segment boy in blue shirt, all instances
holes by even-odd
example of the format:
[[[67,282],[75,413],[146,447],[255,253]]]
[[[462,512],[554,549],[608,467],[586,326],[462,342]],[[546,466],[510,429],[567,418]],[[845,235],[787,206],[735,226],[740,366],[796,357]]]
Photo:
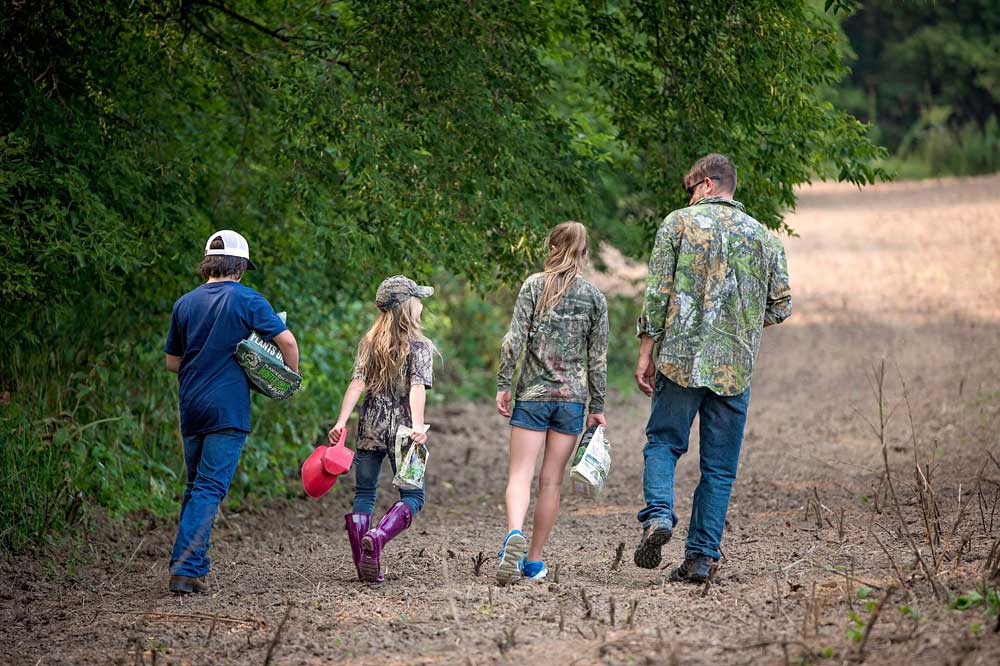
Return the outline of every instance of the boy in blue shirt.
[[[245,440],[250,429],[250,383],[234,355],[237,344],[254,330],[278,346],[287,365],[298,372],[298,350],[295,338],[262,295],[239,283],[245,271],[257,269],[250,259],[247,240],[235,231],[224,230],[212,235],[206,245],[205,256],[197,270],[207,282],[178,299],[174,305],[165,348],[167,370],[179,374],[180,419],[187,473],[187,483],[182,502],[179,525],[170,560],[170,591],[178,593],[204,592],[208,589],[205,579],[210,563],[207,553],[212,525],[220,503],[227,493]]]

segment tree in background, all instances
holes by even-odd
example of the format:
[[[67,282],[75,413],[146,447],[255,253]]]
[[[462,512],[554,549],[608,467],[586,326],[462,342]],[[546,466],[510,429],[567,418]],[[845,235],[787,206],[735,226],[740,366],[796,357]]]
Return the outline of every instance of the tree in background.
[[[802,3],[740,2],[718,7],[679,2],[457,2],[453,0],[106,0],[10,2],[0,16],[0,324],[14,348],[0,355],[0,437],[6,441],[0,483],[1,545],[70,521],[83,500],[120,510],[168,505],[178,487],[174,385],[158,379],[163,329],[172,299],[195,284],[193,269],[202,242],[215,228],[237,228],[250,238],[261,271],[249,278],[289,315],[302,345],[306,390],[288,404],[264,403],[236,487],[264,492],[285,486],[352,364],[350,341],[365,324],[372,286],[389,273],[454,276],[484,292],[509,283],[537,264],[539,242],[552,223],[573,217],[587,221],[637,253],[662,213],[684,201],[679,177],[695,158],[712,149],[730,153],[741,168],[741,196],[756,216],[775,228],[794,203],[793,186],[822,175],[864,184],[885,175],[872,165],[879,154],[860,123],[822,100],[815,86],[841,76],[834,24]],[[436,317],[456,353],[450,365],[462,376],[464,341],[488,329],[489,313],[457,287]]]
[[[838,104],[876,127],[873,138],[909,164],[903,173],[925,175],[985,173],[1000,170],[1000,132],[996,123],[1000,113],[1000,3],[996,0],[962,0],[900,3],[887,0],[873,0],[861,3],[856,12],[845,19],[842,26],[851,47],[852,75],[844,81],[837,96]]]

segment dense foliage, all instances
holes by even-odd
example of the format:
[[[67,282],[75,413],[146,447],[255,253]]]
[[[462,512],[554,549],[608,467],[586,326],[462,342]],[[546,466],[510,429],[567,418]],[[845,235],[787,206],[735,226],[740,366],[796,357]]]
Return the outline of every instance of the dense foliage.
[[[447,0],[296,1],[292,0],[40,0],[8,3],[0,16],[0,320],[11,348],[0,355],[0,437],[4,439],[0,496],[0,546],[9,547],[78,519],[81,507],[169,510],[180,487],[175,381],[162,370],[161,342],[172,300],[198,283],[192,272],[205,238],[216,228],[236,228],[249,237],[260,270],[247,281],[285,310],[302,346],[306,389],[288,404],[257,400],[254,432],[242,460],[235,496],[292,492],[296,466],[339,399],[357,336],[371,320],[370,294],[383,275],[404,272],[444,287],[428,311],[428,325],[447,359],[438,386],[451,391],[486,392],[508,300],[507,288],[540,262],[540,239],[551,224],[574,216],[639,255],[658,216],[685,199],[678,183],[689,163],[709,149],[732,153],[741,171],[741,197],[759,218],[776,228],[793,201],[792,186],[821,175],[865,183],[884,175],[870,165],[878,155],[860,123],[821,100],[816,88],[841,76],[835,26],[802,3],[740,2],[718,7],[679,2],[458,2]],[[617,325],[628,329],[625,305]]]
[[[902,161],[904,175],[974,174],[1000,171],[1000,0],[960,0],[902,3],[891,0],[871,0],[864,3],[842,23],[851,48],[847,56],[853,72],[837,89],[837,104],[874,125],[873,140],[889,148]]]

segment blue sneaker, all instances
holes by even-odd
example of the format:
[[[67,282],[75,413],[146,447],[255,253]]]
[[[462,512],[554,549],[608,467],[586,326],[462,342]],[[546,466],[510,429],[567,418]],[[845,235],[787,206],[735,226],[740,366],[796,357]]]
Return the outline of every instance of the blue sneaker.
[[[525,579],[535,581],[542,581],[546,578],[548,571],[543,562],[541,561],[532,561],[525,558],[521,564],[522,574]]]
[[[505,538],[503,546],[497,555],[500,560],[497,575],[497,582],[501,585],[510,585],[521,578],[521,562],[527,551],[527,541],[520,530],[512,530]]]

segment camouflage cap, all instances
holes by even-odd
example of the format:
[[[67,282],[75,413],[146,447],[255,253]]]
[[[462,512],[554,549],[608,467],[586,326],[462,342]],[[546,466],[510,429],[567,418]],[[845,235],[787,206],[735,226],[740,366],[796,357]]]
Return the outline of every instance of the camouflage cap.
[[[424,298],[431,296],[435,290],[431,287],[419,285],[402,274],[384,279],[379,286],[376,295],[376,306],[382,311],[387,311],[396,305],[411,297]]]

